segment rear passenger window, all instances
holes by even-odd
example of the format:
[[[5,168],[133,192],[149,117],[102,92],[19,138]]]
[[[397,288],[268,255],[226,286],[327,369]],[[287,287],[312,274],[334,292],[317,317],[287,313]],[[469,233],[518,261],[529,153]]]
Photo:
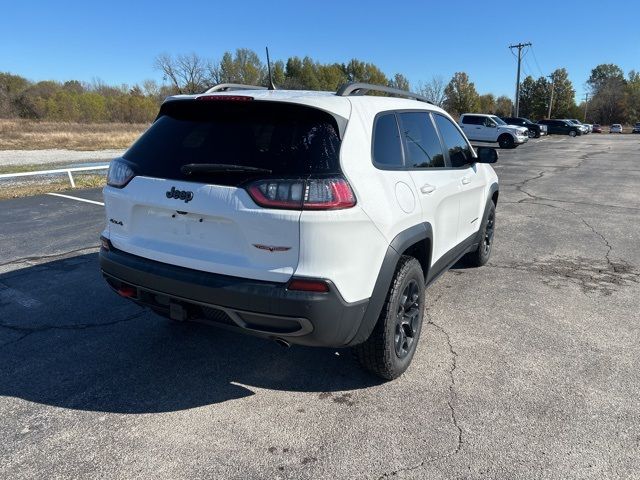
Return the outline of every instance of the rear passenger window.
[[[452,167],[460,167],[468,164],[472,162],[473,155],[469,144],[454,124],[448,119],[441,115],[436,114],[434,117],[437,126],[443,139],[445,146],[448,150]]]
[[[374,138],[373,157],[374,163],[381,166],[396,167],[403,167],[403,158],[399,131],[395,114],[391,113],[380,116],[376,121],[374,128]]]
[[[480,117],[472,115],[465,115],[462,120],[463,124],[482,125],[484,124],[484,117]]]
[[[444,157],[439,138],[428,113],[424,112],[407,112],[405,113],[400,113],[401,131],[407,146],[407,151],[406,166],[412,168],[428,168],[445,167]]]

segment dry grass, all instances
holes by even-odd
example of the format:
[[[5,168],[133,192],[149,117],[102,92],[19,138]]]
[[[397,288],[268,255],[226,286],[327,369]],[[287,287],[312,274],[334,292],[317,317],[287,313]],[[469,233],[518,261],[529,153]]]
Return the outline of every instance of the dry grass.
[[[64,177],[64,180],[58,180],[41,183],[36,183],[32,182],[21,184],[13,185],[9,188],[0,189],[0,200],[23,197],[42,194],[53,192],[68,192],[72,194],[73,190],[68,179]],[[106,182],[106,175],[82,174],[84,175],[74,175],[74,179],[77,188],[100,188],[104,186]]]
[[[145,130],[149,126],[146,124],[129,124],[119,123],[89,124],[46,122],[40,122],[25,120],[14,120],[0,119],[0,150],[29,150],[52,149],[87,150],[116,149],[123,149],[129,147]]]

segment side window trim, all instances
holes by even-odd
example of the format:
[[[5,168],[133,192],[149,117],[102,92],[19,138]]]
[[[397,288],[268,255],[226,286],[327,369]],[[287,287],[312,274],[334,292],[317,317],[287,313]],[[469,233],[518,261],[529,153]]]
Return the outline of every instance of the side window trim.
[[[396,110],[390,110],[388,111],[378,112],[374,118],[371,140],[371,160],[374,167],[379,170],[404,170],[406,165],[406,155],[403,141],[400,129],[400,122]],[[380,118],[387,115],[390,115],[394,117],[397,134],[399,139],[401,155],[401,165],[397,166],[391,166],[376,162],[375,157],[375,148],[376,130],[378,126],[378,122]]]

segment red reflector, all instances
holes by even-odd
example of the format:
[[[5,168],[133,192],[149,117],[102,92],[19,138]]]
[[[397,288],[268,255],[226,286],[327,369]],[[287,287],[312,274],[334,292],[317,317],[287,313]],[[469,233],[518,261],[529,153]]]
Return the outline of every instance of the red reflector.
[[[117,293],[123,297],[128,298],[136,297],[137,293],[136,288],[133,287],[128,285],[122,285],[117,289]]]
[[[251,101],[255,98],[249,96],[231,95],[203,95],[196,98],[197,100],[214,101]]]
[[[329,291],[329,285],[324,281],[318,280],[294,279],[290,281],[290,282],[287,288],[289,290],[304,291],[308,292],[325,293]]]

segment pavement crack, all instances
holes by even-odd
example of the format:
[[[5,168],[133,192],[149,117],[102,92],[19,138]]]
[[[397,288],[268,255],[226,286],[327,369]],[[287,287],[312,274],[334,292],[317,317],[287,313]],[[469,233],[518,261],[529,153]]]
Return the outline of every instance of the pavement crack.
[[[434,322],[430,315],[427,313],[428,320],[427,325],[431,325],[443,335],[446,341],[448,349],[452,359],[451,363],[451,367],[448,371],[449,381],[449,397],[447,404],[449,409],[451,422],[455,428],[457,433],[456,438],[456,445],[454,449],[445,454],[424,460],[417,464],[400,468],[384,473],[378,477],[378,480],[395,476],[402,473],[416,470],[435,462],[441,460],[454,456],[459,453],[464,443],[463,436],[463,431],[458,422],[458,418],[455,408],[455,401],[457,397],[455,389],[455,372],[457,368],[457,362],[458,354],[454,348],[449,334],[442,326]],[[433,300],[432,305],[438,301],[442,295],[441,293]]]
[[[36,327],[25,327],[0,323],[0,328],[2,328],[16,332],[21,333],[21,336],[16,339],[3,343],[0,346],[5,346],[19,342],[33,334],[53,330],[83,330],[95,328],[100,328],[114,325],[134,320],[139,318],[146,313],[146,309],[140,311],[120,319],[107,322],[92,324],[53,325],[43,325]]]

